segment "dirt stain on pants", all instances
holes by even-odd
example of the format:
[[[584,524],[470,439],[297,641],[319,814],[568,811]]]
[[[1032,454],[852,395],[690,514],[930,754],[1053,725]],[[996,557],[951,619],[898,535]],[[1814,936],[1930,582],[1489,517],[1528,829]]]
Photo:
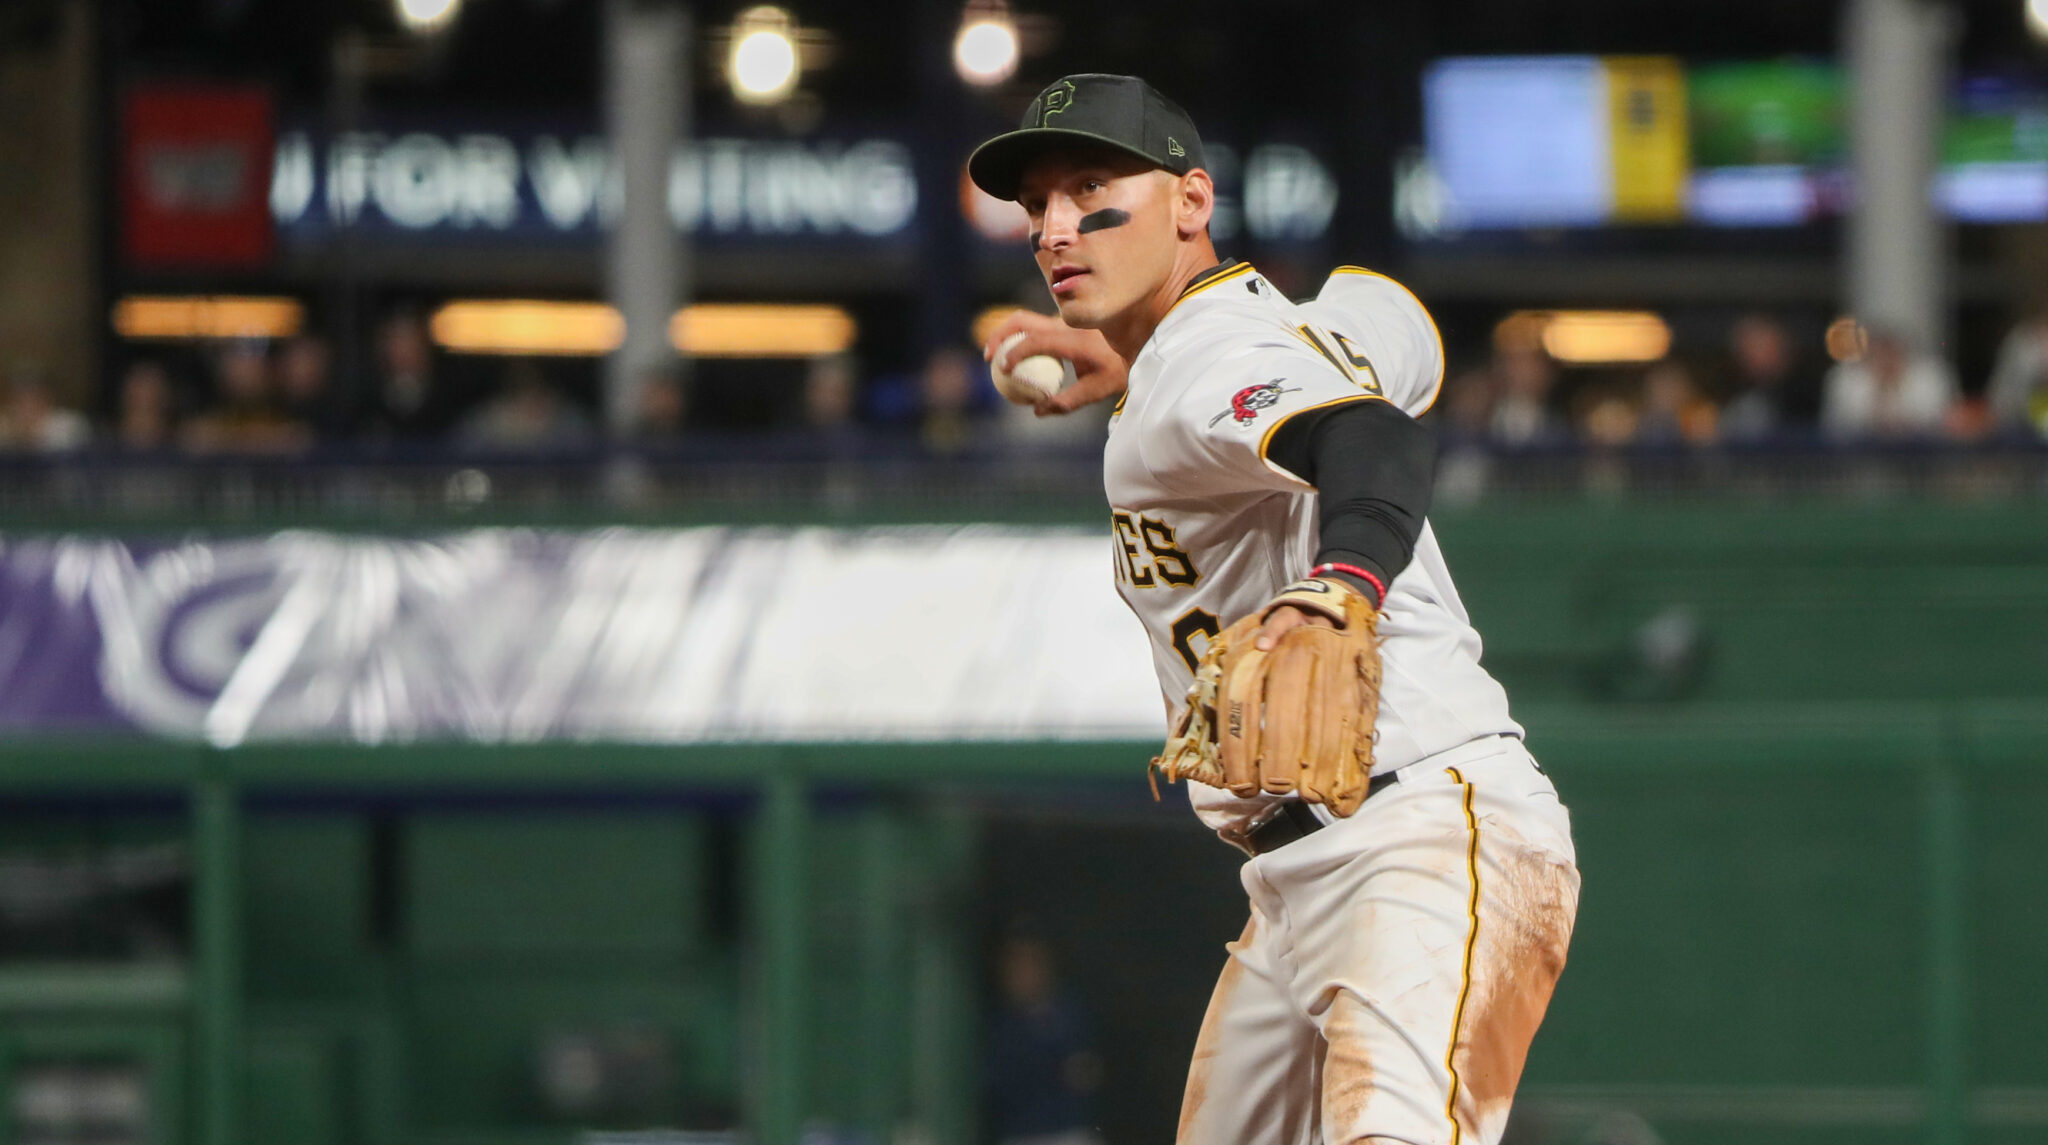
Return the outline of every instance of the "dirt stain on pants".
[[[1250,945],[1255,934],[1256,918],[1249,920],[1239,939],[1227,947],[1232,953],[1220,974],[1202,1023],[1192,1056],[1176,1138],[1186,1140],[1191,1125],[1207,1099],[1208,1083],[1220,1045],[1220,1024],[1244,971],[1244,966],[1236,956],[1236,952]]]
[[[1487,847],[1482,827],[1481,906],[1469,998],[1453,1057],[1463,1087],[1457,1114],[1475,1140],[1494,1140],[1501,1134],[1530,1047],[1564,967],[1576,911],[1580,882],[1577,869],[1549,852],[1521,845],[1519,840],[1502,839],[1500,848]]]

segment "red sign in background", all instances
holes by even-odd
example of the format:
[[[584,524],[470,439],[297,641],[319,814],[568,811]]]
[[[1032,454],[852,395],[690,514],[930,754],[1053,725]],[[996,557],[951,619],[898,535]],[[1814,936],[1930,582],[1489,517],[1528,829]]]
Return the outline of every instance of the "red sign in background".
[[[273,229],[268,200],[272,171],[274,138],[271,96],[261,87],[178,83],[137,85],[129,90],[124,100],[121,175],[124,250],[130,265],[145,268],[241,269],[264,266],[272,255]]]

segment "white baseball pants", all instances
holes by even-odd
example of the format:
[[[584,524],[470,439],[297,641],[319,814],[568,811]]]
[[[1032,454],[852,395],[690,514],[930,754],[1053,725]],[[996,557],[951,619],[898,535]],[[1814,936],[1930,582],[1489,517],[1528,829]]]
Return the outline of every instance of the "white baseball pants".
[[[1203,1022],[1192,1062],[1178,1131],[1178,1145],[1341,1145],[1376,1140],[1424,1145],[1495,1145],[1501,1137],[1526,1055],[1564,964],[1580,891],[1568,813],[1519,740],[1498,736],[1413,763],[1352,816],[1246,863],[1240,876],[1250,900],[1251,922],[1230,951]]]

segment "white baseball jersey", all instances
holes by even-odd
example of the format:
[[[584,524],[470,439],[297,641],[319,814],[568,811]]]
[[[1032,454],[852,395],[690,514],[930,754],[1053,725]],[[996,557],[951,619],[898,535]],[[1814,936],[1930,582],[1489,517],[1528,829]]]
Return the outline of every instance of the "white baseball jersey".
[[[1112,509],[1114,569],[1119,591],[1146,628],[1170,718],[1177,718],[1207,638],[1263,605],[1286,584],[1308,574],[1320,546],[1315,489],[1266,459],[1276,427],[1293,414],[1353,402],[1384,399],[1419,417],[1434,401],[1444,376],[1443,348],[1434,324],[1418,300],[1392,279],[1356,268],[1339,268],[1312,302],[1292,304],[1248,264],[1229,262],[1195,281],[1159,325],[1131,367],[1127,392],[1112,422],[1105,454],[1105,488]],[[1383,678],[1374,772],[1388,772],[1483,737],[1523,734],[1509,714],[1505,692],[1480,665],[1481,644],[1458,597],[1433,532],[1425,523],[1410,564],[1389,584],[1381,621]],[[1191,800],[1206,824],[1218,829],[1240,823],[1281,796],[1236,797],[1220,789],[1191,783]]]

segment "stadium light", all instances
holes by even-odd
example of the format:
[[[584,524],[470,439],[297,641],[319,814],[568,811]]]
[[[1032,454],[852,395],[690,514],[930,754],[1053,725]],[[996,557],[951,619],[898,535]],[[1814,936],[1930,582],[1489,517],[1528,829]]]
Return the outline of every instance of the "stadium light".
[[[1017,69],[1020,51],[1018,30],[1006,7],[1000,4],[976,2],[968,4],[954,47],[954,60],[957,71],[965,82],[983,86],[993,85],[1008,79]]]
[[[625,325],[617,310],[600,303],[529,300],[457,300],[444,305],[431,316],[428,329],[434,342],[445,349],[461,353],[566,356],[598,356],[615,350],[624,339]]]
[[[974,345],[978,347],[986,345],[999,325],[1013,314],[1017,313],[1025,308],[1012,304],[999,304],[985,308],[976,315],[972,322],[970,330]]]
[[[677,312],[670,324],[670,340],[679,352],[698,357],[797,358],[843,353],[852,347],[857,335],[857,323],[842,307],[818,304],[736,304],[698,303]]]
[[[1503,348],[1528,348],[1533,341],[1558,362],[1580,365],[1646,362],[1662,359],[1669,351],[1672,336],[1668,324],[1655,313],[1618,311],[1520,311],[1506,317],[1495,330],[1495,344]]]
[[[747,103],[768,104],[782,101],[793,90],[799,73],[799,60],[793,29],[794,23],[788,11],[772,6],[756,6],[739,14],[732,30],[727,72],[736,98]]]
[[[295,335],[304,324],[304,306],[293,298],[265,296],[157,296],[131,295],[117,301],[110,316],[116,332],[125,339],[175,341],[244,338],[278,339]]]
[[[2048,41],[2048,0],[2025,0],[2025,20],[2029,33],[2038,40]]]
[[[1583,311],[1554,313],[1542,332],[1543,345],[1553,358],[1561,362],[1582,364],[1654,361],[1665,357],[1671,342],[1671,332],[1667,324],[1655,313]]]
[[[600,302],[458,299],[446,303],[433,314],[428,324],[433,342],[451,353],[595,357],[614,352],[623,343],[626,322],[615,308]],[[670,341],[678,351],[695,357],[800,358],[841,353],[851,348],[858,336],[858,322],[842,307],[820,304],[698,303],[674,312],[667,328]]]
[[[395,12],[401,24],[410,32],[421,35],[430,34],[441,30],[452,23],[461,6],[461,0],[392,0]]]

